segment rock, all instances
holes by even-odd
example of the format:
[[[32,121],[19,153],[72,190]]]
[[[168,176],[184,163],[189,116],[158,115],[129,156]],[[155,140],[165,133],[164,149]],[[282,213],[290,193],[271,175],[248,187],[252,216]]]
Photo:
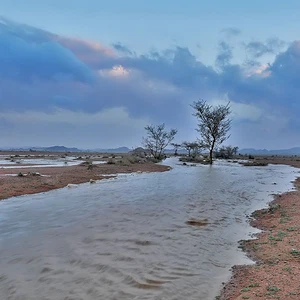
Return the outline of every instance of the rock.
[[[22,175],[26,176],[40,176],[42,175],[38,172],[29,172],[25,175],[25,174]]]
[[[25,175],[21,172],[19,172],[17,176],[20,177],[24,177]]]
[[[90,164],[89,163],[87,170],[92,170],[95,166],[96,165]]]
[[[189,220],[185,223],[188,225],[197,226],[204,226],[209,224],[208,221],[208,219],[199,220],[193,219]]]
[[[96,180],[92,179],[89,180],[89,181],[91,184],[96,183]]]
[[[67,187],[70,188],[77,187],[79,185],[75,184],[68,184]]]

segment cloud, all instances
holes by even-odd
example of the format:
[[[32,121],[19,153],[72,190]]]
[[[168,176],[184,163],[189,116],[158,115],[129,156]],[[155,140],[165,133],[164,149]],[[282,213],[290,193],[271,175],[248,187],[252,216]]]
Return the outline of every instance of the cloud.
[[[113,48],[123,54],[128,55],[133,55],[134,53],[127,47],[121,43],[120,42],[118,43],[113,44]]]
[[[270,76],[271,72],[269,68],[270,68],[270,64],[261,64],[257,62],[256,63],[250,64],[248,62],[249,68],[245,71],[246,77],[258,76],[261,77],[266,77]]]
[[[193,55],[187,47],[177,47],[160,52],[152,52],[143,55],[131,57],[123,57],[119,60],[120,64],[126,67],[140,70],[142,72],[148,77],[158,80],[165,81],[182,88],[189,88],[192,86],[197,86],[200,90],[202,86],[208,86],[217,81],[218,75],[212,67],[207,66],[197,59],[195,55]]]
[[[77,38],[68,38],[59,36],[55,36],[53,39],[57,41],[61,45],[72,52],[77,58],[86,64],[93,69],[97,69],[98,68],[111,66],[112,62],[116,59],[116,55],[114,50],[110,48],[104,46],[99,43],[81,39]]]
[[[291,131],[289,142],[294,143],[294,130],[300,130],[300,123],[297,113],[300,109],[300,104],[297,100],[300,90],[298,86],[300,70],[300,42],[296,41],[283,50],[282,42],[274,39],[260,44],[251,43],[245,44],[251,60],[243,64],[233,64],[233,46],[229,43],[221,40],[215,68],[204,63],[186,47],[178,46],[160,51],[152,51],[140,55],[118,42],[111,48],[96,42],[76,38],[59,36],[48,32],[2,19],[0,23],[0,59],[3,63],[0,73],[0,123],[3,140],[7,144],[23,140],[27,137],[39,141],[33,144],[43,144],[46,140],[45,134],[55,144],[62,138],[52,131],[61,132],[74,147],[84,143],[96,144],[95,137],[98,131],[104,144],[130,145],[139,143],[146,122],[155,124],[165,122],[168,126],[179,128],[178,141],[188,138],[194,139],[196,134],[194,130],[196,121],[191,115],[190,103],[202,97],[208,101],[231,101],[236,129],[232,129],[244,146],[253,146],[276,134]],[[256,60],[266,54],[273,54],[274,59],[272,63],[262,63]],[[255,138],[255,134],[250,132],[250,127],[264,137]],[[246,138],[242,132],[243,128],[250,134],[253,139]],[[106,124],[104,120],[112,121]]]
[[[7,77],[22,81],[30,81],[36,78],[41,78],[47,80],[74,80],[84,82],[89,82],[93,80],[93,75],[89,68],[66,48],[51,39],[51,34],[28,26],[22,26],[6,21],[0,24],[0,59],[1,63],[0,76],[6,78]]]
[[[231,101],[230,100],[226,94],[223,99],[213,99],[213,100],[209,102],[213,105],[226,105],[230,102],[231,113],[232,111],[231,116],[235,121],[235,122],[244,121],[250,121],[254,122],[258,121],[263,117],[265,117],[264,114],[263,110],[259,108],[254,104],[250,103],[249,104],[239,103]]]
[[[241,30],[237,28],[233,27],[228,27],[221,30],[222,35],[223,34],[228,38],[235,37],[241,35]]]
[[[219,44],[219,53],[217,56],[216,60],[216,64],[217,66],[222,68],[226,65],[230,65],[229,64],[233,56],[232,52],[232,48],[229,44],[224,41],[221,41]]]
[[[300,61],[300,41],[294,41],[286,51],[281,53],[276,56],[274,63],[270,66],[270,70],[273,74],[273,78],[277,78],[284,81],[284,84],[288,84],[292,85],[299,81]]]
[[[244,43],[244,46],[246,50],[249,54],[255,58],[258,58],[266,54],[277,54],[285,45],[286,47],[286,42],[283,41],[277,38],[273,38],[269,39],[265,42],[253,41],[248,43]]]
[[[78,125],[91,124],[91,125],[96,123],[109,126],[115,124],[117,118],[117,123],[123,126],[131,119],[128,113],[125,108],[121,107],[114,107],[93,113],[76,112],[64,109],[57,109],[54,111],[49,113],[36,111],[14,112],[0,113],[0,118],[15,124],[20,123],[24,124],[26,123],[31,124],[35,124],[36,122],[69,124],[74,126]]]
[[[80,139],[82,147],[87,148],[116,147],[123,145],[135,145],[136,141],[136,137],[141,140],[144,133],[144,127],[149,123],[149,119],[135,118],[131,117],[126,109],[122,107],[113,107],[92,114],[59,109],[50,113],[35,111],[27,111],[22,113],[14,112],[0,113],[0,127],[9,128],[1,134],[9,144],[13,146],[26,145],[36,145],[40,143],[44,145],[53,145],[53,140],[58,144],[69,146],[74,145],[76,139]],[[37,143],[36,136],[40,137]]]

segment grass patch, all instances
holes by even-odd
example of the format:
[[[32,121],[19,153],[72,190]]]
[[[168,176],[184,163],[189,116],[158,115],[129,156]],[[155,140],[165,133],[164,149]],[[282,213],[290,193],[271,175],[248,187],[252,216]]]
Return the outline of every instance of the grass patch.
[[[273,295],[277,293],[279,290],[280,292],[280,288],[279,288],[275,286],[268,286],[267,289],[268,293],[266,294],[271,295]]]
[[[282,241],[282,237],[278,237],[277,235],[277,237],[275,236],[269,235],[268,239],[271,241],[277,241],[275,242],[280,241]]]
[[[257,287],[261,286],[257,283],[252,283],[254,284],[250,284],[248,287],[250,288]]]
[[[300,250],[293,249],[289,252],[295,257],[300,258]]]
[[[291,267],[287,266],[289,267],[285,267],[281,270],[289,272],[291,275]]]

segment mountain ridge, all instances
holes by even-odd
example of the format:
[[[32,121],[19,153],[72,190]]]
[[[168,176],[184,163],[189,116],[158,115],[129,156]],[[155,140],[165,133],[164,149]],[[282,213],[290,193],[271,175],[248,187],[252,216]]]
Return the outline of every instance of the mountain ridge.
[[[127,147],[110,148],[106,149],[96,148],[98,149],[80,149],[75,147],[71,147],[59,146],[55,145],[57,146],[43,147],[22,147],[18,148],[18,147],[5,148],[1,148],[0,150],[11,151],[34,151],[55,152],[98,152],[117,153],[126,153],[130,151],[131,150]]]
[[[282,149],[277,149],[271,150],[263,149],[245,148],[238,151],[241,154],[263,155],[300,155],[300,147],[292,147],[294,148]]]

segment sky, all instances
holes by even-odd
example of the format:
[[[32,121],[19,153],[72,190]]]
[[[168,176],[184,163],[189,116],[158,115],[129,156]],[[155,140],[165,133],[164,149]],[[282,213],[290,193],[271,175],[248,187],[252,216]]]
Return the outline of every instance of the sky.
[[[148,1],[132,0],[58,0],[1,0],[0,37],[0,148],[61,145],[87,149],[125,146],[132,148],[140,146],[146,125],[166,123],[166,129],[177,128],[176,143],[195,140],[199,137],[195,129],[198,125],[190,105],[201,98],[213,105],[231,103],[233,121],[230,138],[225,144],[248,148],[280,149],[300,146],[300,118],[299,84],[300,76],[300,2],[293,0],[286,2],[280,0],[264,1],[213,0],[209,1],[157,0]]]

